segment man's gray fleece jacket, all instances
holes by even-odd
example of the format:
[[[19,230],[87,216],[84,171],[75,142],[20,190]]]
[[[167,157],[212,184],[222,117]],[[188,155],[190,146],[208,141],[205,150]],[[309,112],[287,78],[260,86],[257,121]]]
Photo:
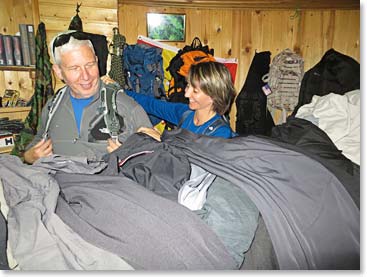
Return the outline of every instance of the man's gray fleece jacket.
[[[95,94],[92,101],[88,106],[84,108],[80,128],[80,134],[78,133],[72,105],[70,98],[70,88],[66,85],[62,90],[67,90],[62,99],[52,119],[48,132],[52,142],[53,148],[53,152],[57,154],[77,156],[85,156],[91,159],[99,158],[107,153],[107,141],[90,142],[88,139],[93,119],[95,119],[101,104],[100,93]],[[139,127],[153,127],[146,113],[142,107],[130,97],[126,95],[123,91],[118,91],[116,98],[117,111],[124,121],[124,131],[119,136],[120,142],[124,142],[128,136],[136,132]],[[38,143],[41,139],[45,129],[52,98],[46,104],[42,111],[41,125],[34,139],[27,148],[28,149]],[[101,80],[98,91],[106,86]]]

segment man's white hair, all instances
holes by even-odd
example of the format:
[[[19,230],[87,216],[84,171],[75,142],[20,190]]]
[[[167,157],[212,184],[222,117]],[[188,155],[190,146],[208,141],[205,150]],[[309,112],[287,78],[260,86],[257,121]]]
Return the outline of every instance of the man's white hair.
[[[64,32],[60,33],[51,40],[50,46],[49,46],[52,58],[55,64],[60,65],[61,63],[61,54],[75,49],[85,45],[89,47],[95,55],[95,53],[93,45],[91,41],[89,40],[81,40],[75,39],[72,35],[70,38],[68,42],[63,45],[56,47],[53,52],[53,46],[55,42],[56,39],[61,35],[76,32],[75,30],[71,30]]]

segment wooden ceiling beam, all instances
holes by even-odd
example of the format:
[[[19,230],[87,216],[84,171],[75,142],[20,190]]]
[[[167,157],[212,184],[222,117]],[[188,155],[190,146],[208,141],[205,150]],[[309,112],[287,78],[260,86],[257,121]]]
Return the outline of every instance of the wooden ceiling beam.
[[[354,0],[169,0],[152,0],[148,1],[142,0],[118,0],[118,4],[125,4],[149,6],[153,7],[157,6],[162,7],[195,8],[210,8],[233,9],[360,9],[360,1]]]

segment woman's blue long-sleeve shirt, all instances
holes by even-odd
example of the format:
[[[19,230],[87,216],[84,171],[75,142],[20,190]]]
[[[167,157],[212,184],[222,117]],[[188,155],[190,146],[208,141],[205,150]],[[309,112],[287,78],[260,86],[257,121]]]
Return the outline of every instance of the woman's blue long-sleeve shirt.
[[[177,126],[181,121],[185,112],[190,111],[184,118],[180,128],[186,129],[194,133],[201,134],[205,134],[205,131],[210,129],[215,121],[217,121],[221,116],[217,114],[207,122],[201,125],[197,126],[194,123],[194,116],[195,112],[189,108],[187,104],[182,103],[178,103],[168,102],[153,98],[153,97],[137,93],[129,90],[125,90],[125,93],[131,97],[141,105],[148,114],[153,115]],[[209,134],[212,136],[227,138],[232,138],[232,130],[228,124],[222,124]]]

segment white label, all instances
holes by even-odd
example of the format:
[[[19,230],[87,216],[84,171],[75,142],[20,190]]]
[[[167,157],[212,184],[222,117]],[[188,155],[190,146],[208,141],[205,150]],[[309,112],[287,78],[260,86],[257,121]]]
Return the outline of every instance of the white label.
[[[12,146],[14,145],[14,141],[13,136],[8,136],[4,137],[0,137],[0,147],[7,147]]]

